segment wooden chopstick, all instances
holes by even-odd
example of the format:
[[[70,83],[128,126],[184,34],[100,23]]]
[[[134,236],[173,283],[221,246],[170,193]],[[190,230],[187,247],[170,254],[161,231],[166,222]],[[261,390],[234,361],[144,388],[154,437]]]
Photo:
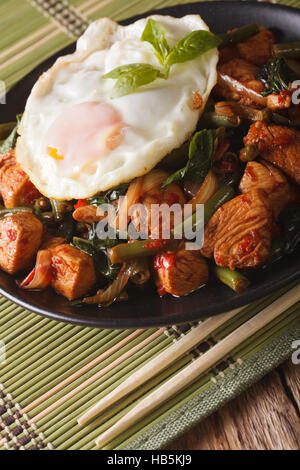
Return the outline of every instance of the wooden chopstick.
[[[151,335],[122,355],[102,369],[95,374],[90,377],[75,388],[43,410],[38,414],[29,420],[30,425],[37,422],[60,406],[78,393],[83,390],[90,385],[110,371],[119,365],[124,361],[149,344],[165,332],[165,328],[161,328],[155,332]]]
[[[218,316],[210,318],[191,330],[190,332],[183,336],[171,346],[154,358],[144,366],[129,377],[115,389],[97,403],[94,406],[78,419],[78,424],[83,425],[95,417],[100,413],[143,384],[175,361],[181,356],[191,350],[202,341],[217,328],[236,315],[242,309],[239,308]]]
[[[109,429],[99,436],[95,441],[97,446],[102,446],[109,442],[121,433],[125,431],[135,423],[191,383],[203,373],[229,353],[239,345],[283,313],[300,300],[300,290],[298,285],[245,323],[222,340],[188,366],[151,393],[147,397],[143,399],[131,410]]]
[[[39,405],[44,402],[56,393],[80,377],[116,352],[143,333],[145,330],[140,329],[135,331],[113,346],[101,354],[84,366],[75,372],[64,380],[42,395],[22,409],[21,412],[22,414],[27,413]]]

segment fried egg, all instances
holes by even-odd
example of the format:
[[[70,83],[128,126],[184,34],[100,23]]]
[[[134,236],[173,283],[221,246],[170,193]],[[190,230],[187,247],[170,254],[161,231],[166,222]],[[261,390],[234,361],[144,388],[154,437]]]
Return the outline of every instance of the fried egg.
[[[193,133],[211,91],[216,82],[217,49],[210,50],[193,61],[173,65],[167,80],[160,78],[128,95],[112,99],[112,90],[116,80],[101,77],[117,67],[134,63],[148,63],[159,69],[159,62],[150,43],[140,41],[148,18],[153,18],[165,28],[167,40],[171,46],[191,32],[197,30],[209,30],[199,15],[189,15],[182,18],[155,15],[138,21],[128,26],[121,26],[108,18],[104,18],[92,23],[77,43],[76,51],[72,54],[61,58],[37,81],[28,100],[19,130],[20,136],[17,143],[16,156],[18,162],[41,193],[50,198],[64,200],[87,198],[147,173],[163,158],[173,150],[180,147]],[[201,95],[200,106],[192,106],[195,94]]]

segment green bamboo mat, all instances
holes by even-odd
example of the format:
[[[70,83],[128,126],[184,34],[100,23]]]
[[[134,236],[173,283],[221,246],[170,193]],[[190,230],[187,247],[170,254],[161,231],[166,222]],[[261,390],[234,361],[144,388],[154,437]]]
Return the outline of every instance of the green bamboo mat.
[[[0,366],[0,449],[95,449],[94,439],[113,424],[145,396],[189,364],[286,292],[288,287],[273,295],[252,304],[215,331],[192,351],[177,360],[169,367],[85,427],[81,427],[76,423],[79,416],[133,373],[187,333],[194,325],[147,330],[128,331],[91,329],[64,324],[40,317],[0,297],[0,340],[5,347],[5,356]],[[216,364],[191,385],[110,443],[106,449],[158,449],[240,393],[292,354],[292,342],[300,337],[299,302],[250,338]],[[122,19],[150,9],[164,7],[189,1],[127,0],[79,0],[60,1],[54,0],[0,0],[0,78],[9,88],[40,62],[71,42],[86,28],[88,22],[100,16],[109,16],[115,19]],[[57,392],[35,405],[34,401],[55,387]],[[286,0],[276,2],[299,7],[299,0]],[[46,414],[35,423],[29,422],[41,413]],[[91,384],[83,386],[88,379]],[[74,373],[76,378],[70,380]]]

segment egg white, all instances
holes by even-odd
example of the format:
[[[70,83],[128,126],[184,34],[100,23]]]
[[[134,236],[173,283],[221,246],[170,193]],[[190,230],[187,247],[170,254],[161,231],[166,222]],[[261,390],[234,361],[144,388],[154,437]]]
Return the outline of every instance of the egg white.
[[[35,85],[28,100],[19,130],[20,136],[17,143],[16,156],[18,162],[42,194],[52,199],[84,199],[128,181],[147,173],[166,155],[183,144],[196,129],[197,123],[212,89],[216,82],[218,53],[216,48],[192,61],[174,65],[167,80],[159,79],[129,95],[111,100],[111,95],[115,80],[101,78],[105,74],[119,66],[131,63],[148,63],[160,67],[151,44],[140,40],[142,33],[149,18],[142,19],[128,26],[121,26],[109,19],[103,18],[91,24],[82,37],[78,40],[76,52],[57,60],[53,67],[41,76]],[[110,103],[120,114],[127,127],[121,144],[107,155],[98,159],[90,160],[84,148],[75,150],[82,153],[82,158],[74,164],[71,158],[63,162],[53,159],[47,152],[47,132],[59,116],[68,108],[86,102]],[[151,17],[163,25],[167,32],[166,37],[171,46],[194,30],[210,30],[199,15],[189,15],[182,18],[155,15]],[[194,110],[192,104],[194,91],[201,94],[203,101],[201,109]]]

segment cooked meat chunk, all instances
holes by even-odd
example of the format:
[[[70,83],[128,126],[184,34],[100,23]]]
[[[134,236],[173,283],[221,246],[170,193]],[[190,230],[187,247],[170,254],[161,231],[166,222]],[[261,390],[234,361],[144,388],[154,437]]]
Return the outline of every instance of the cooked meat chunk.
[[[264,87],[263,83],[255,78],[259,70],[257,66],[239,58],[235,58],[226,63],[223,64],[218,67],[219,72],[224,76],[228,76],[235,80],[248,89],[252,90],[260,94]],[[240,101],[242,103],[248,105],[252,105],[252,102],[247,99],[243,94],[235,89],[232,89],[228,84],[218,78],[218,83],[214,89],[214,93],[230,100]]]
[[[299,184],[300,184],[300,131],[282,126],[272,125],[268,125],[262,122],[258,121],[250,127],[250,129],[244,140],[245,145],[257,145],[263,159],[268,161],[280,169]]]
[[[232,77],[241,82],[245,82],[249,80],[254,80],[257,73],[258,73],[259,69],[258,67],[242,59],[238,58],[234,58],[228,62],[218,67],[219,71],[224,74]]]
[[[101,221],[105,215],[106,214],[101,214],[99,209],[95,206],[90,205],[86,205],[75,210],[73,214],[73,217],[76,221],[89,224],[93,224],[93,223]]]
[[[26,205],[30,205],[40,196],[39,192],[31,182],[28,176],[18,165],[14,157],[14,151],[10,151],[1,156],[0,165],[0,192],[6,207],[11,208]]]
[[[268,258],[271,241],[272,213],[267,195],[262,189],[255,189],[237,197],[223,205],[212,217],[207,224],[205,231],[203,247],[201,251],[204,256],[210,258],[214,256],[217,265],[224,267],[229,267],[232,269],[239,268],[243,269],[258,266]]]
[[[43,229],[42,223],[32,214],[28,212],[29,213],[19,213],[5,218],[0,221],[0,268],[10,274],[14,274],[30,266],[33,261],[35,256],[42,241]]]
[[[291,199],[292,195],[290,186],[286,178],[281,171],[268,162],[260,162],[252,161],[247,164],[244,174],[241,180],[239,188],[241,193],[246,193],[254,189],[261,189],[265,191],[269,199],[275,219],[278,217],[281,212]]]
[[[153,205],[157,206],[162,205],[171,206],[175,204],[184,205],[186,201],[185,197],[180,187],[177,184],[173,183],[162,190],[159,188],[154,188],[149,191],[140,198],[139,203],[143,205],[146,208],[147,214],[140,213],[136,211],[132,214],[131,219],[137,231],[143,231],[144,226],[148,221],[148,227],[149,233],[152,238],[163,238],[163,233],[169,229],[169,220],[170,222],[170,229],[172,229],[174,225],[174,214],[170,213],[170,220],[167,213],[164,218],[163,213],[157,213],[157,223],[151,219],[151,215],[156,214],[156,209]]]
[[[272,110],[285,109],[291,108],[290,107],[292,102],[290,93],[286,91],[282,91],[281,93],[273,93],[267,96],[266,101],[267,107]]]
[[[275,42],[275,38],[272,32],[266,29],[261,31],[255,35],[245,41],[241,42],[237,44],[237,49],[239,53],[240,57],[250,62],[259,66],[263,65],[270,59],[271,55],[272,46]]]
[[[262,66],[264,64],[270,59],[271,55],[272,46],[275,42],[275,38],[272,32],[268,30],[263,30],[258,33],[250,38],[246,40],[233,45],[234,44],[230,44],[222,49],[221,48],[220,55],[220,59],[219,63],[224,63],[229,61],[235,58],[241,58],[248,62],[249,62],[258,66]]]
[[[70,245],[65,244],[57,246],[51,249],[52,257],[52,281],[51,285],[61,294],[71,300],[82,297],[91,291],[96,282],[96,274],[93,261],[91,257]]]
[[[199,251],[181,249],[175,253],[168,253],[157,255],[154,261],[154,267],[156,275],[156,282],[160,296],[167,293],[177,296],[182,296],[188,294],[207,283],[209,275],[207,263],[202,257]]]
[[[223,64],[230,61],[231,60],[239,57],[239,53],[235,44],[230,44],[229,45],[223,48],[219,51],[219,64]]]

